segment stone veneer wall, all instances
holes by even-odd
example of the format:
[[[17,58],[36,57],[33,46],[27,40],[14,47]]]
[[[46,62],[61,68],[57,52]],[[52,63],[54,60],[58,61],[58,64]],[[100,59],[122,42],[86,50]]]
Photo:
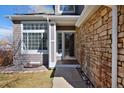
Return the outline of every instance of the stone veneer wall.
[[[124,6],[118,6],[118,87],[123,87],[124,89]]]
[[[111,46],[112,42],[111,37],[112,29],[112,24],[111,9],[105,6],[101,6],[89,19],[78,28],[76,28],[76,52],[78,61],[81,65],[83,70],[89,78],[95,87],[111,87],[111,55],[112,57],[111,50]]]

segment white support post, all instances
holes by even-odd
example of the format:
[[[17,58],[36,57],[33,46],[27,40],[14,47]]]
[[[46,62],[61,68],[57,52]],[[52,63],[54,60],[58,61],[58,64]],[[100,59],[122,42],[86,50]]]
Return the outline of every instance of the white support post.
[[[118,6],[114,5],[112,7],[112,88],[117,88],[117,27],[118,23],[117,16],[118,18],[117,13],[117,7]]]
[[[56,65],[56,24],[53,22],[49,22],[49,68],[54,68]]]

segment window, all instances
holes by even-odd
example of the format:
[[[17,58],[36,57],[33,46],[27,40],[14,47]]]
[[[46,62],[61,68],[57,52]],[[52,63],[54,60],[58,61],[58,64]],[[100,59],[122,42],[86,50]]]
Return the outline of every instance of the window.
[[[47,36],[48,38],[47,29],[47,24],[43,23],[44,24],[40,23],[33,23],[35,24],[31,23],[26,23],[28,24],[24,23],[23,26],[23,34],[22,32],[23,45],[22,46],[24,47],[22,47],[24,51],[27,50],[29,50],[29,52],[32,51],[37,53],[39,50],[39,52],[42,51],[46,51],[48,48],[47,43],[48,39]]]
[[[60,5],[60,11],[62,11],[64,13],[74,13],[75,11],[75,6],[73,5]]]
[[[47,24],[45,23],[24,23],[23,26],[23,30],[38,30],[47,29]]]
[[[47,33],[23,33],[23,50],[28,50],[26,49],[31,50],[47,50]],[[27,44],[27,42],[28,42],[28,43]]]

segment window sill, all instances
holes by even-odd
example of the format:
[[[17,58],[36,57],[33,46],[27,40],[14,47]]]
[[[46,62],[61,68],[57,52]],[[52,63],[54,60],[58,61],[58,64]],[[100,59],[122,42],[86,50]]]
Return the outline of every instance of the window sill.
[[[22,49],[21,54],[48,54],[48,50],[41,50],[43,51],[39,50],[23,50]]]

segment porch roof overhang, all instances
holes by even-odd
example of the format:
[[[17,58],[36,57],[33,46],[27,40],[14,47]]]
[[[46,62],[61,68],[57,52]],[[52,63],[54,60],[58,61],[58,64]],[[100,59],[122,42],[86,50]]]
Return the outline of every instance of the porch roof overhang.
[[[87,21],[90,16],[91,18],[91,15],[97,11],[97,9],[102,5],[86,5],[80,16],[76,22],[75,25],[76,27],[80,27],[80,25],[86,21],[86,19]]]
[[[12,15],[7,17],[12,20],[28,20],[35,21],[44,20],[48,20],[48,19],[52,21],[55,21],[57,25],[60,25],[65,26],[63,25],[70,26],[74,26],[77,20],[80,16],[74,15]]]

